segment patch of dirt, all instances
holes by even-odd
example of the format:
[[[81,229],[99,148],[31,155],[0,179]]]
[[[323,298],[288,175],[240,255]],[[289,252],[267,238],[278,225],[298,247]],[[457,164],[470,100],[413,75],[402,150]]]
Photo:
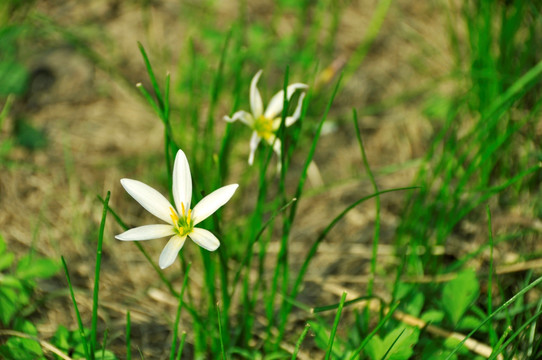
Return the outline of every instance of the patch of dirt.
[[[8,118],[0,134],[0,139],[8,139],[20,118],[24,118],[46,135],[48,146],[32,151],[19,146],[12,150],[0,176],[0,227],[10,249],[22,255],[32,246],[42,255],[54,258],[65,257],[74,281],[83,321],[90,322],[96,234],[102,211],[96,196],[111,191],[111,204],[128,224],[151,223],[153,218],[131,200],[120,185],[119,179],[125,177],[144,180],[148,173],[145,167],[151,158],[160,158],[163,148],[163,126],[140,96],[134,85],[139,82],[149,83],[136,41],[142,41],[150,54],[157,74],[170,70],[174,79],[180,44],[196,31],[182,21],[182,7],[178,1],[153,1],[144,9],[136,1],[99,0],[87,2],[37,1],[37,8],[60,26],[87,35],[85,44],[73,45],[62,39],[35,48],[28,61],[33,73],[29,94],[15,104],[14,117]],[[330,131],[321,138],[314,161],[316,170],[307,187],[308,196],[300,201],[299,214],[291,237],[292,267],[297,268],[307,247],[329,221],[354,200],[374,192],[363,167],[350,115],[352,106],[358,109],[401,96],[407,90],[445,75],[453,62],[448,48],[445,14],[439,2],[415,2],[401,0],[394,3],[375,42],[362,66],[343,87],[333,108]],[[146,359],[163,359],[168,352],[176,303],[159,283],[154,272],[133,244],[117,242],[112,236],[122,230],[110,218],[107,223],[101,278],[101,324],[107,324],[111,350],[124,354],[124,330],[126,309],[132,314],[132,343],[139,348]],[[420,97],[360,119],[367,155],[381,189],[409,186],[417,169],[416,161],[424,155],[434,131],[432,124],[422,116]],[[307,275],[310,286],[351,276],[359,280],[353,286],[363,294],[370,257],[375,215],[374,201],[369,201],[350,212],[323,244]],[[335,58],[349,56],[363,39],[376,2],[363,0],[349,3],[339,24]],[[400,218],[405,194],[382,195],[381,255],[382,262],[393,265],[395,259],[389,245]],[[70,298],[63,296],[47,302],[39,311],[39,332],[46,337],[51,336],[59,323],[76,329]],[[216,16],[225,29],[236,16],[237,8],[230,2],[221,2]],[[309,291],[302,297],[316,304],[337,302],[337,296]],[[55,292],[67,288],[62,275],[42,284],[42,291]],[[252,2],[248,10],[256,21],[265,20],[267,12]],[[164,245],[161,241],[145,243],[147,250],[155,260]],[[167,270],[167,276],[179,285],[183,275],[176,266]],[[440,82],[442,88],[430,90],[445,93],[451,90]],[[277,242],[270,244],[271,253],[278,251]],[[197,254],[188,246],[187,257]],[[189,1],[185,6],[203,6]],[[326,192],[318,191],[321,184],[326,186]],[[193,271],[193,282],[201,281]],[[383,171],[394,165],[398,170]],[[97,63],[92,54],[104,61]],[[226,110],[230,104],[219,104]],[[475,226],[477,234],[484,230]]]

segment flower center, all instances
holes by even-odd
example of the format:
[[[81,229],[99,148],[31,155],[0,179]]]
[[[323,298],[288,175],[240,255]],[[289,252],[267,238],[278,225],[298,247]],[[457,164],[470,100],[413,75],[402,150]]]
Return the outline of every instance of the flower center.
[[[193,226],[194,228],[193,222],[191,218],[191,209],[186,210],[183,203],[181,203],[182,211],[181,215],[182,216],[178,217],[173,208],[170,207],[171,212],[170,216],[174,224],[175,230],[179,236],[185,236],[189,234],[193,231]]]
[[[262,115],[255,119],[254,126],[254,130],[257,132],[258,136],[259,136],[265,140],[269,140],[269,139],[273,134],[273,120],[265,117]]]

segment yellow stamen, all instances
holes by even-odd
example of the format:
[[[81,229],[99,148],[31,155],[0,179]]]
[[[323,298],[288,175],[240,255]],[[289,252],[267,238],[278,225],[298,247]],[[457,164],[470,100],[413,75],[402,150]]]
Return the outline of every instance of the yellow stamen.
[[[187,223],[190,224],[191,224],[191,216],[192,210],[190,209],[188,210],[187,219]]]
[[[256,119],[254,125],[254,130],[259,134],[257,135],[264,139],[267,140],[273,135],[273,120],[265,117],[266,116],[262,115]]]
[[[179,219],[176,213],[172,207],[170,207],[171,212],[170,216],[174,224],[178,224],[177,223]]]
[[[184,203],[181,203],[182,211],[182,215],[183,217],[186,215],[185,206],[184,208]]]

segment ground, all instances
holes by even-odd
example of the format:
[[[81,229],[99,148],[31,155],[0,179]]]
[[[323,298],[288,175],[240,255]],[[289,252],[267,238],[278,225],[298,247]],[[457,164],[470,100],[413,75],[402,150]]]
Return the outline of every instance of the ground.
[[[138,40],[146,47],[160,76],[169,70],[175,82],[184,41],[198,31],[192,23],[180,21],[178,14],[190,7],[198,7],[197,2],[154,1],[143,7],[136,1],[99,0],[90,2],[36,1],[37,8],[58,26],[84,35],[84,44],[72,44],[59,35],[26,50],[27,66],[33,71],[31,85],[26,95],[15,102],[13,112],[0,129],[0,140],[8,138],[15,128],[16,117],[22,118],[45,134],[47,145],[39,149],[17,146],[12,149],[0,177],[0,229],[10,248],[20,254],[32,247],[41,255],[53,258],[65,257],[73,277],[84,322],[90,323],[95,249],[95,240],[102,209],[97,197],[111,191],[111,205],[128,224],[135,225],[152,219],[122,189],[119,179],[126,177],[144,180],[150,171],[145,167],[155,159],[154,171],[163,171],[163,126],[135,88],[136,83],[149,84],[137,44]],[[343,86],[333,107],[329,123],[317,149],[314,170],[306,187],[308,196],[302,199],[291,240],[292,254],[301,253],[328,221],[361,195],[373,193],[372,187],[364,169],[351,121],[351,107],[359,109],[404,95],[407,90],[425,88],[423,94],[412,94],[411,99],[389,109],[362,114],[360,122],[368,158],[380,189],[410,186],[435,131],[434,125],[421,113],[429,90],[445,94],[455,90],[443,80],[433,89],[434,80],[443,77],[454,62],[446,33],[447,19],[441,2],[415,2],[398,0],[392,6],[383,26],[364,63]],[[100,309],[101,322],[107,324],[112,350],[122,353],[126,310],[131,311],[133,343],[140,348],[146,359],[164,358],[167,353],[176,302],[157,281],[156,275],[133,244],[119,242],[112,236],[122,231],[110,218],[107,223],[101,276]],[[321,282],[332,282],[361,293],[366,283],[375,215],[375,202],[369,201],[350,212],[323,244],[307,275],[308,285],[301,298],[310,302],[317,292],[323,301],[337,301],[336,294],[322,294]],[[40,333],[47,339],[61,323],[73,329],[77,327],[62,275],[40,284],[40,291],[52,297],[35,315]],[[375,2],[362,0],[348,4],[339,24],[334,59],[347,58],[360,42],[369,23]],[[395,260],[390,245],[404,207],[405,193],[382,196],[380,260],[391,267]],[[515,214],[495,212],[495,229],[523,226],[540,230],[542,223],[525,216],[520,208]],[[216,5],[217,26],[225,29],[236,16],[237,7],[231,1]],[[264,22],[272,2],[249,3],[248,13]],[[486,224],[463,224],[472,240],[484,241]],[[157,258],[163,244],[158,241],[145,244],[152,257]],[[167,276],[179,284],[183,275],[177,266],[167,270]],[[458,237],[448,245],[451,251],[465,252],[462,239]],[[224,98],[219,104],[217,114],[229,114],[230,105]],[[499,254],[506,263],[517,260],[517,253]],[[387,291],[377,281],[377,287],[383,295]],[[270,245],[271,252],[279,250],[276,242]],[[187,248],[187,256],[198,254],[195,250]],[[293,268],[300,265],[292,255]]]

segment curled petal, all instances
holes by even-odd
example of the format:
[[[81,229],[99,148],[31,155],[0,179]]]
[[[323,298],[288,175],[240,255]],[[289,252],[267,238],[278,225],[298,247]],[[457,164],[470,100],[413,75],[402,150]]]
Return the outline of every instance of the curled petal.
[[[178,150],[174,164],[173,175],[173,183],[172,187],[174,200],[176,205],[177,211],[181,211],[182,207],[181,204],[182,202],[187,212],[190,207],[192,192],[192,182],[190,168],[186,156],[182,150]]]
[[[267,118],[274,118],[280,115],[283,109],[284,101],[284,91],[282,90],[276,94],[272,97],[265,111],[264,116]],[[308,88],[308,85],[300,83],[295,83],[287,87],[287,100],[291,100],[290,99],[295,91]]]
[[[192,215],[193,224],[196,225],[207,218],[227,202],[233,195],[238,187],[238,184],[231,184],[218,189],[214,191],[205,197],[193,208]]]
[[[263,70],[259,70],[253,78],[251,82],[250,89],[250,104],[252,113],[254,118],[257,118],[261,116],[263,112],[263,104],[261,96],[259,91],[257,87],[257,83],[261,75],[262,71]]]
[[[202,228],[194,228],[192,232],[190,233],[189,237],[197,244],[201,247],[207,250],[212,251],[216,250],[220,245],[219,241],[214,234],[207,230]]]
[[[249,159],[248,161],[249,165],[252,165],[254,161],[254,158],[255,152],[259,144],[261,138],[258,135],[256,131],[255,130],[252,134],[250,141],[250,150]]]
[[[291,116],[286,117],[285,122],[285,126],[288,127],[295,123],[299,118],[301,114],[302,107],[304,98],[306,93],[302,93],[299,98],[298,103],[295,110],[293,115]]]
[[[173,207],[166,198],[153,188],[139,181],[125,178],[120,180],[121,184],[130,195],[143,207],[149,212],[160,219],[168,223],[174,225],[170,216],[171,212],[170,208],[174,208]]]
[[[174,228],[170,225],[160,224],[156,224],[154,225],[147,225],[134,228],[126,231],[121,234],[115,236],[116,239],[124,241],[138,241],[156,239],[175,234]]]
[[[250,127],[253,127],[254,121],[254,119],[252,115],[245,111],[241,110],[234,113],[232,117],[224,116],[224,120],[228,122],[234,122],[238,120]]]
[[[182,237],[178,235],[172,236],[164,248],[159,258],[159,265],[161,269],[163,269],[171,265],[175,260],[179,252],[183,246],[187,237],[185,236]]]

